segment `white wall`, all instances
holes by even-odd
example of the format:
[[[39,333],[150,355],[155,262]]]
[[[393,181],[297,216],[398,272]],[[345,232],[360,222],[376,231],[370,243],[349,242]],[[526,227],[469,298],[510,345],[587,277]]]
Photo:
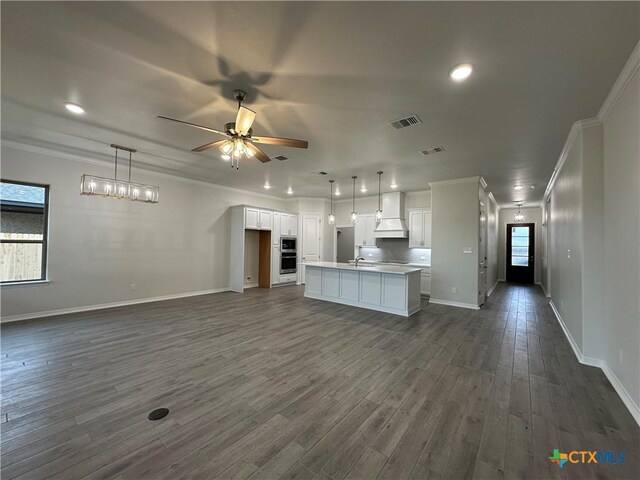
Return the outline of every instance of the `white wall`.
[[[452,181],[431,183],[432,201],[432,255],[431,262],[432,284],[431,301],[448,302],[474,306],[478,303],[478,265],[479,206],[478,187],[478,177]],[[473,254],[463,254],[463,247],[472,247]],[[453,293],[453,288],[457,288],[457,293]]]
[[[579,360],[584,363],[601,367],[636,420],[640,424],[640,255],[640,67],[640,44],[638,44],[596,118],[575,122],[556,168],[557,174],[550,183],[545,200],[549,199],[547,230],[547,266],[550,284],[547,289],[560,320]]]
[[[640,75],[636,65],[635,73],[603,121],[604,133],[604,285],[605,292],[604,317],[606,336],[603,360],[627,391],[637,407],[640,402],[640,241]]]
[[[535,223],[534,256],[535,256],[534,269],[534,282],[540,284],[543,242],[542,231],[542,209],[538,206],[521,207],[521,211],[525,216],[525,223]],[[507,223],[514,223],[513,216],[518,210],[517,208],[501,208],[499,212],[498,233],[498,248],[497,257],[499,277],[500,281],[506,281],[506,243]]]
[[[133,180],[160,186],[160,202],[154,205],[79,195],[80,176],[85,173],[109,177],[113,172],[112,166],[73,160],[55,153],[43,153],[34,148],[27,151],[2,143],[2,178],[9,180],[17,180],[50,185],[49,272],[50,284],[33,286],[3,286],[1,304],[3,317],[55,310],[135,300],[161,296],[229,288],[229,207],[238,204],[258,204],[268,208],[291,210],[289,202],[272,197],[134,170]],[[131,290],[131,283],[136,283],[136,291]]]

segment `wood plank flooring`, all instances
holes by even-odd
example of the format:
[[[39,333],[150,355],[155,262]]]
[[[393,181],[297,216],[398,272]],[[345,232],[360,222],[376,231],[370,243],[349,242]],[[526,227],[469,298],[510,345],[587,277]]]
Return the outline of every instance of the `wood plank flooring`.
[[[1,474],[3,479],[172,479],[195,478],[272,479],[448,479],[639,478],[639,429],[600,369],[579,365],[539,288],[501,284],[479,312],[423,302],[423,310],[410,319],[303,298],[300,286],[248,290],[243,296],[231,292],[2,325],[2,373]],[[561,469],[547,459],[554,450],[625,450],[625,464],[567,465]],[[152,423],[145,416],[158,406],[171,409],[168,417]]]

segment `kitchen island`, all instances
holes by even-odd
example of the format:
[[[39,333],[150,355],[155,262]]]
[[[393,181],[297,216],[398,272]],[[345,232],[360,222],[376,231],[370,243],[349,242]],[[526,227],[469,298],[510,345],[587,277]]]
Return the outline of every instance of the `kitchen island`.
[[[395,314],[407,317],[420,310],[420,268],[391,265],[370,265],[329,262],[308,262],[303,263],[306,270],[305,297],[354,306]]]

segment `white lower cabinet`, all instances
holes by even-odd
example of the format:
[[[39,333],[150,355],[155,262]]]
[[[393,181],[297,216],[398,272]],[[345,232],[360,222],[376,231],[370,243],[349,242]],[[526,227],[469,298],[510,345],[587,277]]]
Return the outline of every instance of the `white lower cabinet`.
[[[330,297],[339,297],[340,291],[340,271],[338,270],[322,269],[322,289],[323,295]]]
[[[420,277],[420,293],[424,295],[431,295],[431,276],[430,269],[422,269]]]
[[[360,302],[372,305],[381,305],[381,273],[360,272]]]
[[[340,270],[340,298],[350,301],[357,302],[359,298],[358,286],[359,282],[359,273],[356,271],[350,271]]]

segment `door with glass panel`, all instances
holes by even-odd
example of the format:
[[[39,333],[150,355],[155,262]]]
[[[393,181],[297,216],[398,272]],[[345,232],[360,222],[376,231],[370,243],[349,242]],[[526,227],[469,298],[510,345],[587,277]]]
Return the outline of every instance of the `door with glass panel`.
[[[534,253],[535,249],[534,243],[535,223],[522,223],[520,224],[507,224],[506,272],[506,278],[507,282],[523,283],[534,283],[534,267],[535,257]]]

